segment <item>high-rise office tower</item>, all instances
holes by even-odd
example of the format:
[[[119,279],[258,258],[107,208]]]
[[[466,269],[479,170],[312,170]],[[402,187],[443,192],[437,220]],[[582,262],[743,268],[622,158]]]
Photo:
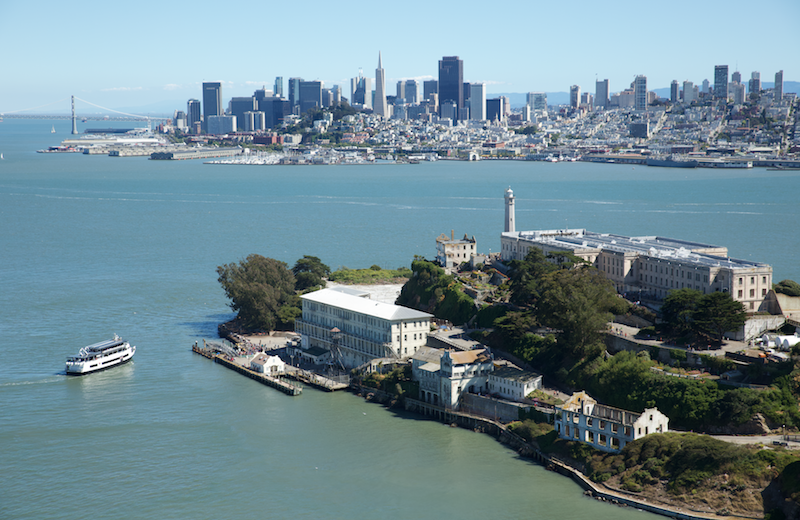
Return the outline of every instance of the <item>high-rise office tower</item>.
[[[643,75],[638,75],[635,79],[633,84],[634,92],[634,110],[647,110],[647,78]]]
[[[741,83],[741,73],[738,71],[736,71],[732,73],[731,78],[731,82],[737,83]]]
[[[430,94],[438,94],[439,90],[438,89],[438,80],[427,80],[423,82],[423,96],[425,100],[430,100]]]
[[[360,105],[364,108],[372,108],[372,91],[371,78],[365,78],[360,69],[358,77],[351,79],[351,105]]]
[[[441,119],[448,119],[454,122],[456,121],[458,116],[456,103],[452,101],[446,101],[440,103]]]
[[[502,97],[487,99],[486,102],[486,120],[502,122],[505,120],[505,108],[504,104],[505,98]]]
[[[470,94],[470,119],[475,120],[486,120],[486,92],[485,83],[471,83],[470,86],[471,91]]]
[[[274,91],[274,95],[277,97],[283,97],[283,77],[279,76],[275,78]]]
[[[670,101],[673,103],[677,103],[679,100],[679,85],[677,81],[678,80],[673,80],[671,84],[670,93]]]
[[[749,82],[749,93],[754,93],[758,94],[761,90],[760,72],[756,71],[751,73],[751,78]]]
[[[746,99],[746,94],[744,85],[738,82],[732,82],[729,86],[729,91],[735,105],[740,105],[744,103]]]
[[[404,90],[405,88],[405,95],[406,103],[410,104],[416,104],[420,102],[420,97],[419,82],[414,79],[406,80]]]
[[[201,113],[201,102],[196,99],[190,99],[187,103],[187,126],[190,131],[194,129],[195,123],[202,122]]]
[[[705,79],[704,79],[702,83],[702,91],[705,95],[706,94],[710,93],[710,84],[709,80]]]
[[[573,108],[578,108],[580,104],[581,89],[579,85],[574,85],[570,87],[570,106]]]
[[[396,100],[401,100],[406,101],[405,84],[404,80],[400,80],[397,82],[396,89]]]
[[[716,65],[714,73],[714,98],[723,99],[727,99],[728,91],[727,93],[728,83],[728,65]]]
[[[774,100],[779,101],[783,100],[783,70],[781,70],[775,74],[774,96]]]
[[[379,56],[378,65],[375,72],[376,76],[375,81],[376,85],[375,92],[374,105],[373,110],[375,114],[388,119],[388,108],[386,96],[385,73],[384,69],[382,67],[382,58],[379,50]]]
[[[245,130],[245,112],[255,112],[257,108],[257,105],[255,97],[233,97],[229,103],[229,109],[230,115],[236,116],[236,130]],[[263,90],[265,93],[270,91]]]
[[[607,107],[609,99],[609,79],[605,79],[600,81],[596,81],[596,91],[595,95],[594,104],[597,107]]]
[[[547,110],[547,98],[546,93],[542,92],[529,92],[527,95],[527,103],[535,110]]]
[[[438,84],[440,105],[448,101],[456,103],[456,117],[460,108],[464,106],[463,79],[463,61],[456,56],[446,56],[439,60],[439,77]]]
[[[221,86],[221,82],[204,82],[203,85],[203,129],[206,133],[208,131],[207,126],[209,117],[223,115]]]
[[[296,78],[290,78],[288,82],[289,95],[288,97],[290,104],[292,110],[300,104],[300,83],[304,80],[301,78],[294,77]]]
[[[690,104],[696,99],[695,94],[695,90],[696,88],[691,81],[683,81],[683,103]]]
[[[322,98],[323,82],[319,81],[301,81],[299,87],[299,99],[300,113],[304,114],[309,110],[322,107],[323,103]]]

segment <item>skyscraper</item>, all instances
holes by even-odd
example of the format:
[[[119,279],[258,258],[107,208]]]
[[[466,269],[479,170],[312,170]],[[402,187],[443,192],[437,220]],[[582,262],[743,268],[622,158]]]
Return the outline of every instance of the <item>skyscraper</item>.
[[[647,79],[645,75],[640,75],[635,78],[633,86],[634,90],[634,110],[647,110]]]
[[[693,85],[693,82],[687,80],[683,82],[683,102],[686,104],[691,104],[696,98],[695,90],[698,88]]]
[[[736,71],[732,73],[731,78],[731,82],[740,83],[741,83],[741,73],[738,71]]]
[[[486,102],[486,120],[492,121],[503,122],[505,119],[505,103],[504,105],[505,98],[501,96],[502,97],[487,99]]]
[[[283,77],[279,76],[277,76],[275,80],[274,89],[274,95],[277,97],[283,97]]]
[[[353,105],[359,105],[365,108],[371,108],[372,97],[371,78],[365,78],[363,75],[360,69],[358,77],[351,79],[351,98],[350,103]]]
[[[379,55],[378,65],[376,69],[376,76],[375,80],[376,84],[375,93],[374,106],[373,110],[375,114],[385,118],[389,116],[386,96],[385,73],[384,69],[382,67],[382,60],[380,50]]]
[[[439,90],[438,89],[438,80],[426,80],[423,84],[423,96],[425,100],[429,100],[431,94],[438,94]]]
[[[410,79],[405,81],[405,95],[406,103],[411,104],[416,104],[420,102],[420,95],[419,82],[414,79]]]
[[[527,95],[527,103],[532,109],[537,110],[547,110],[547,98],[546,93],[542,92],[529,92]]]
[[[396,100],[402,100],[405,102],[406,98],[405,87],[405,83],[402,79],[397,82],[396,89]]]
[[[595,95],[594,104],[597,107],[607,107],[609,99],[609,81],[610,80],[606,79],[601,81],[596,81],[596,91]]]
[[[486,120],[486,94],[485,83],[471,83],[470,86],[471,90],[470,97],[470,119],[475,120]]]
[[[448,101],[456,103],[456,114],[458,114],[458,110],[464,106],[463,80],[463,61],[456,56],[446,56],[439,60],[439,77],[438,84],[440,105]]]
[[[194,128],[196,123],[201,121],[201,102],[196,99],[190,99],[187,103],[187,125],[191,132]]]
[[[300,83],[304,80],[301,78],[294,77],[296,78],[290,78],[288,83],[289,95],[288,97],[292,111],[294,111],[294,107],[298,107],[300,103]]]
[[[300,113],[303,114],[312,109],[317,108],[323,107],[322,96],[323,83],[320,81],[301,81],[299,87],[299,99]]]
[[[233,97],[229,103],[230,115],[236,116],[236,126],[235,130],[245,130],[245,118],[244,114],[247,112],[254,112],[257,108],[256,97]],[[265,94],[270,91],[263,90]]]
[[[779,101],[783,100],[783,70],[781,70],[775,74],[774,96],[774,100]]]
[[[678,80],[673,80],[671,84],[670,95],[670,101],[673,103],[677,103],[679,100],[679,85],[677,81]]]
[[[728,83],[728,65],[715,65],[714,80],[714,98],[721,99],[727,99],[728,91],[727,93]]]
[[[581,90],[580,86],[576,85],[570,86],[570,106],[573,108],[578,108],[580,104]]]
[[[208,121],[211,116],[215,116],[224,115],[222,105],[221,82],[203,82],[203,129],[206,133],[208,130]]]
[[[754,93],[758,94],[761,90],[760,72],[756,71],[751,73],[751,78],[749,82],[749,93]]]

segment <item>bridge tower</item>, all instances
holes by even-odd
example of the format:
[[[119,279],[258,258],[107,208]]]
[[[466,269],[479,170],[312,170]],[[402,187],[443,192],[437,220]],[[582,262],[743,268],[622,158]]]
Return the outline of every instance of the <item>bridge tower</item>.
[[[77,127],[77,123],[75,111],[74,96],[71,96],[72,121],[72,132],[70,132],[74,135],[77,135],[78,133]]]

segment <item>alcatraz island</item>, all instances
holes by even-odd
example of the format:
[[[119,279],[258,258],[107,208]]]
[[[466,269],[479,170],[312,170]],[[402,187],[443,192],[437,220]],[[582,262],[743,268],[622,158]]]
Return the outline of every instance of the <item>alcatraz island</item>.
[[[574,479],[590,496],[677,518],[797,518],[800,513],[800,409],[800,284],[787,279],[774,284],[770,265],[728,258],[727,248],[660,237],[626,237],[578,229],[515,231],[515,194],[505,191],[505,224],[499,253],[479,254],[476,237],[441,234],[436,240],[436,260],[416,257],[409,268],[331,269],[315,256],[304,256],[292,265],[256,254],[217,268],[218,279],[237,317],[219,327],[222,340],[194,346],[193,350],[290,395],[301,395],[303,385],[331,391],[344,388],[391,408],[490,434],[522,454]]]

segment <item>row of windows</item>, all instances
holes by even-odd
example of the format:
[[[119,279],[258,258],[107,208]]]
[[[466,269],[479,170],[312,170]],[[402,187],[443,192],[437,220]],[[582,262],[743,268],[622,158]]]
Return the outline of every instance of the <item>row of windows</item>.
[[[761,283],[763,284],[767,284],[767,276],[762,276],[762,280]],[[750,279],[750,285],[755,284],[755,276],[751,276]],[[738,285],[741,286],[743,285],[743,277],[739,277],[738,280]]]
[[[755,295],[755,289],[750,289],[749,292],[749,297],[754,299]],[[743,290],[739,289],[737,294],[739,299],[743,299]],[[767,293],[767,289],[766,288],[762,288],[761,293],[761,297],[765,297]]]

